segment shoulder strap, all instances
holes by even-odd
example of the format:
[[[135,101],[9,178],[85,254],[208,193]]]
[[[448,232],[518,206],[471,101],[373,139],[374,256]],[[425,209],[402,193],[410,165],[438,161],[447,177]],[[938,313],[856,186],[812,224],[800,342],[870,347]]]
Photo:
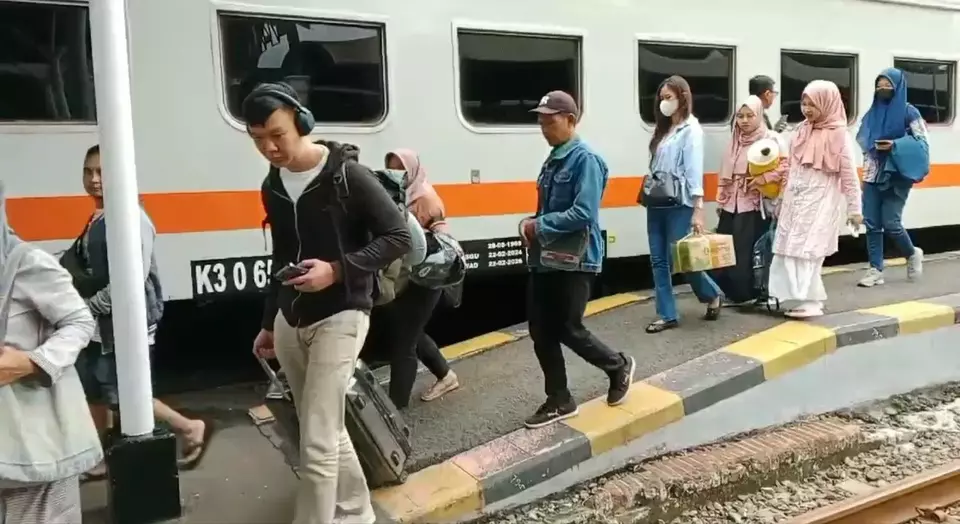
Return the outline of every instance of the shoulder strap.
[[[0,280],[0,317],[0,339],[5,338],[7,329],[7,325],[16,276],[20,268],[23,258],[33,247],[29,244],[24,242],[16,245],[9,254],[5,263],[5,267]]]
[[[333,176],[333,182],[337,198],[341,201],[349,197],[349,188],[346,173],[346,168],[347,160],[343,160],[337,172]]]

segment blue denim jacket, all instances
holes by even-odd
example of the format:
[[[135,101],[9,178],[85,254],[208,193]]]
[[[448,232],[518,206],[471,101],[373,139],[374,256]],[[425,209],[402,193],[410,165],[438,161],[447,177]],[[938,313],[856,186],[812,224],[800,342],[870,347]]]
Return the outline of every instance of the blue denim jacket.
[[[693,207],[693,197],[703,197],[704,193],[703,185],[704,171],[704,134],[698,120],[692,114],[688,119],[676,127],[664,137],[658,146],[651,165],[651,172],[661,172],[668,173],[683,179],[681,199],[684,206]]]
[[[587,247],[577,271],[600,273],[604,254],[604,246],[599,223],[599,215],[601,199],[606,186],[609,170],[605,161],[577,136],[564,144],[553,148],[543,165],[538,180],[538,206],[535,226],[537,241],[530,251],[528,265],[532,268],[541,268],[539,250],[536,246],[546,244],[563,235],[589,230]]]

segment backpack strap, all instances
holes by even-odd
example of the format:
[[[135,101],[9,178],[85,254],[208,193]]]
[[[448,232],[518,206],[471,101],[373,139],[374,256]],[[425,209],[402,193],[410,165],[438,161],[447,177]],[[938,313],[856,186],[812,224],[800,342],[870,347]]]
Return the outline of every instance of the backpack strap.
[[[347,160],[343,160],[338,170],[334,174],[332,179],[337,198],[343,207],[345,201],[350,195],[348,181],[347,183],[346,168]]]
[[[0,339],[5,339],[7,330],[7,326],[16,276],[19,270],[25,255],[32,250],[33,246],[25,242],[21,242],[15,246],[8,255],[4,265],[4,270],[0,279]]]

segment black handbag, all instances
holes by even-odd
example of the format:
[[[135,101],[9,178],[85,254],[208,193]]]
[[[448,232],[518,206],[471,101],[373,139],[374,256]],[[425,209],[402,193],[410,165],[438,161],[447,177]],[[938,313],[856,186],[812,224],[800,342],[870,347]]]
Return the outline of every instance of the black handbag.
[[[648,208],[668,208],[679,207],[682,203],[682,179],[670,173],[660,171],[656,171],[645,177],[638,197],[637,202],[641,205]]]

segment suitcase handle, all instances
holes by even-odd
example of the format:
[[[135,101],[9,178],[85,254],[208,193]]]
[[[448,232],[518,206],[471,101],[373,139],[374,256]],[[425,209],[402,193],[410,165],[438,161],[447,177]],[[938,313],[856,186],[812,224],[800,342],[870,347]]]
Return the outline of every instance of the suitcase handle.
[[[285,385],[264,357],[254,354],[260,364],[269,380],[273,386],[283,392],[285,397],[289,397],[288,391]]]

